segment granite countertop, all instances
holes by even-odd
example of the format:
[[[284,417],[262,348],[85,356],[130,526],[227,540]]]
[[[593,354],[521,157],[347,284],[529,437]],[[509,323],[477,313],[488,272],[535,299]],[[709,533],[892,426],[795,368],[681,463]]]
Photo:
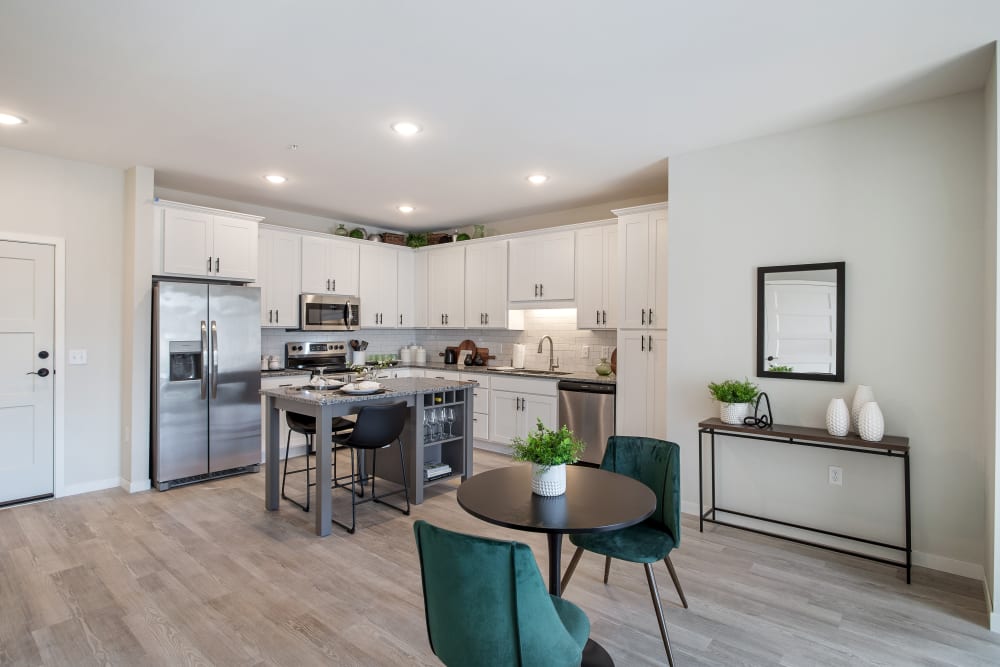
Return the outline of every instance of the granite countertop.
[[[591,382],[597,384],[616,384],[616,375],[601,376],[592,371],[579,371],[557,376],[533,373],[531,369],[524,369],[513,371],[500,371],[481,366],[468,366],[453,364],[446,364],[437,361],[422,364],[414,363],[400,363],[394,368],[403,368],[483,374],[488,375],[501,375],[515,377],[526,377],[555,380],[567,379]],[[294,369],[283,369],[274,371],[261,371],[262,378],[291,376],[310,375],[309,371]],[[342,375],[344,373],[330,373],[329,376]]]
[[[317,390],[301,391],[287,387],[260,390],[261,395],[278,397],[297,402],[315,405],[343,404],[391,398],[395,396],[418,395],[453,390],[464,390],[471,389],[475,383],[458,381],[442,380],[431,378],[382,379],[381,384],[388,390],[384,393],[367,395],[356,395],[346,394],[338,390]]]

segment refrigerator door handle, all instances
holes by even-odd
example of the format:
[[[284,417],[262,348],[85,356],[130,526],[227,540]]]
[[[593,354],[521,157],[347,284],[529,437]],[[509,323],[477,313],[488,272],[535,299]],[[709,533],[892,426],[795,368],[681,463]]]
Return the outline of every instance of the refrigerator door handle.
[[[218,338],[217,323],[213,320],[211,323],[211,341],[212,371],[211,375],[212,389],[212,399],[216,399],[218,395],[218,368],[219,364],[218,355]]]
[[[202,370],[200,388],[200,396],[201,400],[205,400],[207,396],[208,364],[208,351],[207,328],[206,321],[202,320],[200,325],[201,337],[201,348]]]

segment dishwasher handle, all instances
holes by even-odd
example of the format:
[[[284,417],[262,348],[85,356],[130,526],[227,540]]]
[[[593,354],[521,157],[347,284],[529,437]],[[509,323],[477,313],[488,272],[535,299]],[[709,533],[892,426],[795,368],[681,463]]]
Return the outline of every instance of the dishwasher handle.
[[[573,380],[560,380],[558,384],[559,391],[564,392],[572,392],[602,394],[616,394],[616,385],[609,383],[602,383]]]

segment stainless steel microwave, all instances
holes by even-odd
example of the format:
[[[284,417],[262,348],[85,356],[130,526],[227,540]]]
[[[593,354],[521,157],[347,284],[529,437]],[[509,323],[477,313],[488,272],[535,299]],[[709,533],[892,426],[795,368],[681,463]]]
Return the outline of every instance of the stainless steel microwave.
[[[352,330],[358,327],[360,314],[360,301],[355,297],[342,296],[325,294],[300,294],[300,326],[302,330],[311,331],[323,331]]]

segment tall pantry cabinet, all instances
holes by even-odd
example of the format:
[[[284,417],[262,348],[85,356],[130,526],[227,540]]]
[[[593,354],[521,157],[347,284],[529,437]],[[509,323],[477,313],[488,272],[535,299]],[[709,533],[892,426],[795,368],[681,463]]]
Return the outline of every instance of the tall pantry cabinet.
[[[667,204],[655,204],[612,211],[618,216],[619,284],[618,378],[616,409],[616,434],[642,436],[666,439],[666,384]]]

